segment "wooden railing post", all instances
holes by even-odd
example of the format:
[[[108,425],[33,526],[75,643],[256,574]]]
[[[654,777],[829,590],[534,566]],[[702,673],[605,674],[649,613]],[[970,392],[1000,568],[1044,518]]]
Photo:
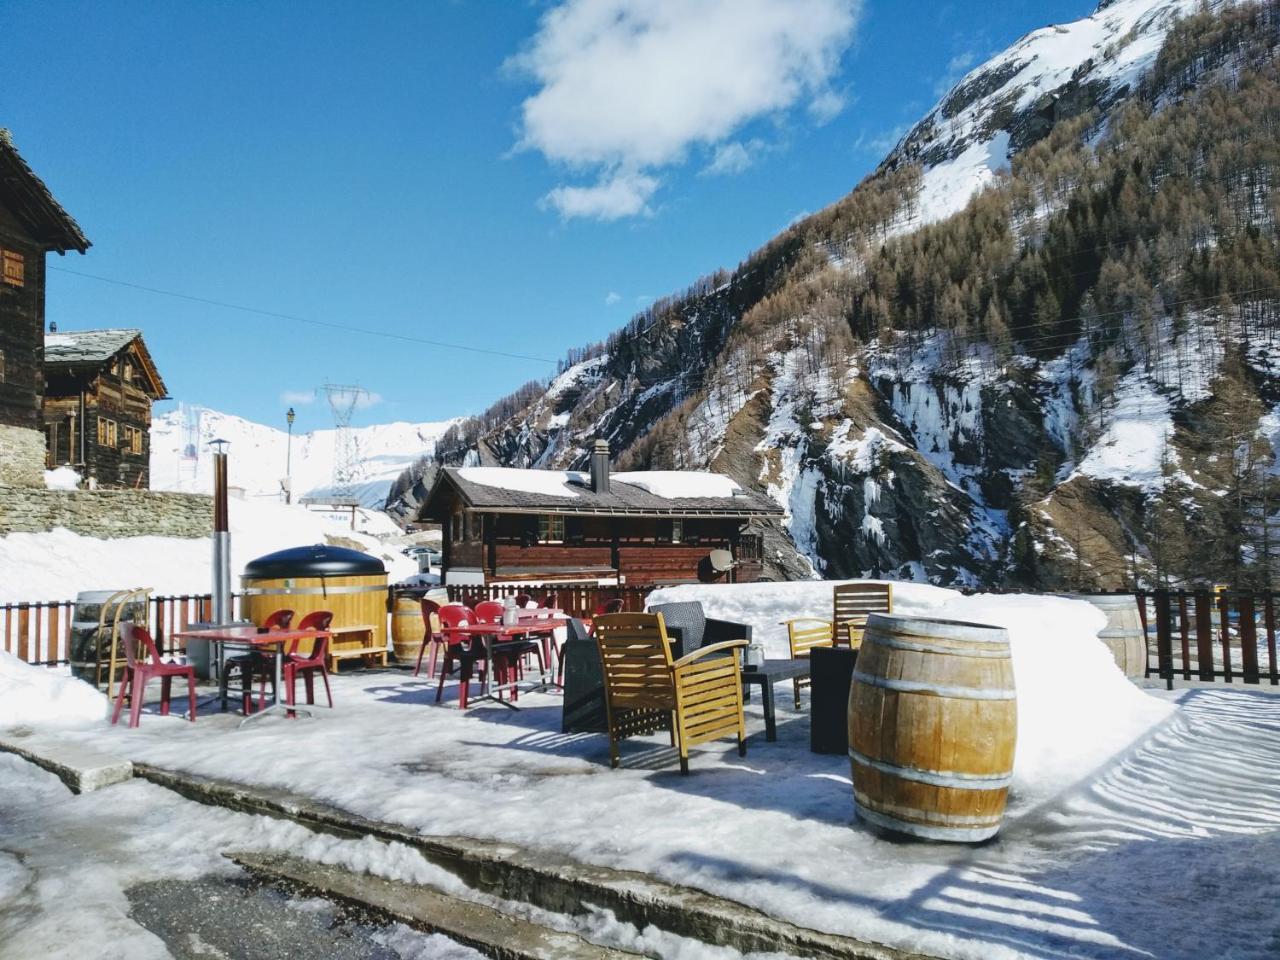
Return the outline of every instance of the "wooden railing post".
[[[1212,619],[1213,597],[1209,591],[1201,589],[1195,592],[1196,638],[1198,669],[1198,680],[1212,682],[1215,676]]]
[[[1179,615],[1179,630],[1180,634],[1183,675],[1184,681],[1191,681],[1190,654],[1188,614],[1187,596],[1185,589],[1179,589],[1178,593]]]
[[[1154,594],[1156,609],[1157,643],[1157,653],[1159,676],[1166,681],[1167,689],[1173,690],[1172,637],[1172,629],[1170,613],[1170,598],[1168,590],[1156,590]]]
[[[1231,683],[1233,674],[1230,654],[1229,613],[1230,608],[1228,592],[1224,591],[1218,595],[1220,637],[1223,660],[1223,677],[1226,683]]]
[[[1256,684],[1260,683],[1257,655],[1257,639],[1254,598],[1252,594],[1238,594],[1237,605],[1239,621],[1239,636],[1241,647],[1241,662],[1243,681],[1247,684]]]
[[[1265,596],[1265,626],[1267,634],[1268,662],[1270,682],[1272,686],[1280,683],[1280,674],[1277,670],[1277,652],[1274,605],[1274,594],[1269,592]]]

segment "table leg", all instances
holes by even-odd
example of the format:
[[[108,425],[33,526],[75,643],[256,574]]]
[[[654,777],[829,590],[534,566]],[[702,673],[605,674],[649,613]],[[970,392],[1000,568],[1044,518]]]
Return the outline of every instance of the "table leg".
[[[771,742],[776,741],[775,705],[773,685],[767,678],[762,685],[762,695],[766,729],[766,741]]]
[[[246,717],[240,722],[241,726],[270,714],[283,711],[288,717],[295,718],[299,713],[310,718],[314,716],[311,710],[295,705],[291,709],[282,699],[282,667],[284,655],[283,643],[277,646],[274,658],[274,670],[276,682],[273,703],[268,707]]]

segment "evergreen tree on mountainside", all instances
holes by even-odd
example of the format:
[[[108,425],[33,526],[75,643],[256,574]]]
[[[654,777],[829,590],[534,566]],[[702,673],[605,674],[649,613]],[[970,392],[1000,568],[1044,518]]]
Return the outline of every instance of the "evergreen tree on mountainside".
[[[932,384],[962,383],[978,365],[1028,407],[1045,403],[1042,371],[1070,356],[1073,414],[1050,430],[993,407],[978,414],[1006,443],[952,453],[966,462],[992,460],[973,509],[1007,526],[993,560],[971,545],[923,548],[928,520],[899,507],[900,553],[933,578],[970,582],[1063,582],[1117,587],[1119,578],[1189,584],[1214,575],[1192,567],[1207,557],[1186,543],[1213,541],[1212,565],[1241,582],[1255,582],[1269,552],[1271,491],[1261,478],[1265,451],[1252,440],[1231,446],[1199,444],[1190,426],[1255,434],[1259,416],[1280,398],[1280,381],[1254,375],[1249,350],[1275,345],[1280,331],[1280,193],[1274,189],[1280,169],[1280,1],[1200,10],[1170,30],[1154,63],[1130,95],[1055,123],[958,216],[910,230],[923,170],[910,162],[880,169],[842,200],[789,228],[730,273],[712,273],[678,296],[659,301],[605,341],[571,354],[565,365],[602,358],[569,397],[547,400],[546,383],[530,383],[439,444],[436,459],[582,467],[591,438],[609,438],[620,463],[637,468],[715,467],[750,483],[778,482],[765,450],[750,464],[742,459],[748,434],[758,438],[778,396],[778,356],[800,356],[795,442],[807,450],[827,451],[832,424],[851,417],[850,441],[872,425],[905,446],[892,454],[897,484],[928,470],[942,452],[923,448],[912,455],[913,426],[893,412],[893,380],[928,360]],[[1065,469],[1084,458],[1115,420],[1114,393],[1132,372],[1149,371],[1171,398],[1178,422],[1167,456],[1172,479],[1152,493],[1154,509],[1108,524],[1098,517],[1118,508]],[[1216,507],[1179,478],[1199,464],[1217,489],[1234,491],[1234,512]],[[1218,372],[1224,401],[1205,400],[1190,388],[1234,344],[1244,351]],[[823,500],[830,525],[863,505]],[[832,535],[821,549],[859,551],[854,538]],[[870,568],[858,555],[840,558],[842,570]],[[568,423],[551,430],[542,424],[567,412]],[[869,384],[854,401],[851,381]],[[959,519],[950,540],[968,537]],[[1211,467],[1230,461],[1237,473]],[[1233,524],[1239,536],[1214,531]]]

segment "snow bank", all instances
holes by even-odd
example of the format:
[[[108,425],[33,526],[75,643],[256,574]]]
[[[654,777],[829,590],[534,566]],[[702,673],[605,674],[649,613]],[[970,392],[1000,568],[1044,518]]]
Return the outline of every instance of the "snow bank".
[[[0,649],[0,729],[15,726],[79,726],[100,721],[107,716],[108,702],[105,696],[87,683],[45,667],[31,666]]]
[[[614,480],[641,488],[655,496],[671,499],[692,498],[730,498],[742,488],[728,476],[708,472],[686,471],[642,471],[638,472],[618,472],[611,475]]]
[[[45,470],[44,475],[45,488],[53,490],[75,490],[79,488],[81,477],[75,470],[68,466],[62,466],[52,470]]]
[[[894,612],[997,625],[1009,630],[1018,700],[1018,739],[1011,804],[1021,810],[1054,796],[1087,777],[1172,713],[1174,708],[1143,693],[1125,678],[1096,634],[1105,624],[1105,616],[1087,602],[1031,595],[963,595],[951,590],[920,584],[894,583]],[[682,600],[701,600],[709,617],[751,623],[755,640],[764,643],[769,657],[788,656],[786,631],[780,622],[799,616],[831,617],[833,581],[795,583],[676,586],[657,590],[649,596],[649,604]]]
[[[211,582],[211,544],[208,538],[190,539],[155,536],[99,540],[59,528],[49,532],[10,534],[0,538],[0,602],[60,600],[73,599],[81,591],[146,586],[163,595],[209,592]],[[232,498],[228,507],[231,525],[233,588],[244,565],[252,559],[284,548],[324,542],[329,534],[355,541],[383,561],[393,583],[417,572],[416,563],[395,549],[384,547],[376,538],[349,529],[349,521],[337,522],[300,506]]]

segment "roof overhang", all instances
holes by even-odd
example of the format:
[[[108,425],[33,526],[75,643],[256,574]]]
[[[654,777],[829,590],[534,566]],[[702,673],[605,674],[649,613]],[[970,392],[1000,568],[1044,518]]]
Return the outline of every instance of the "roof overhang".
[[[46,250],[56,250],[60,255],[72,249],[84,254],[91,245],[77,223],[60,205],[44,183],[34,172],[18,152],[6,130],[0,133],[0,197],[31,236]]]

